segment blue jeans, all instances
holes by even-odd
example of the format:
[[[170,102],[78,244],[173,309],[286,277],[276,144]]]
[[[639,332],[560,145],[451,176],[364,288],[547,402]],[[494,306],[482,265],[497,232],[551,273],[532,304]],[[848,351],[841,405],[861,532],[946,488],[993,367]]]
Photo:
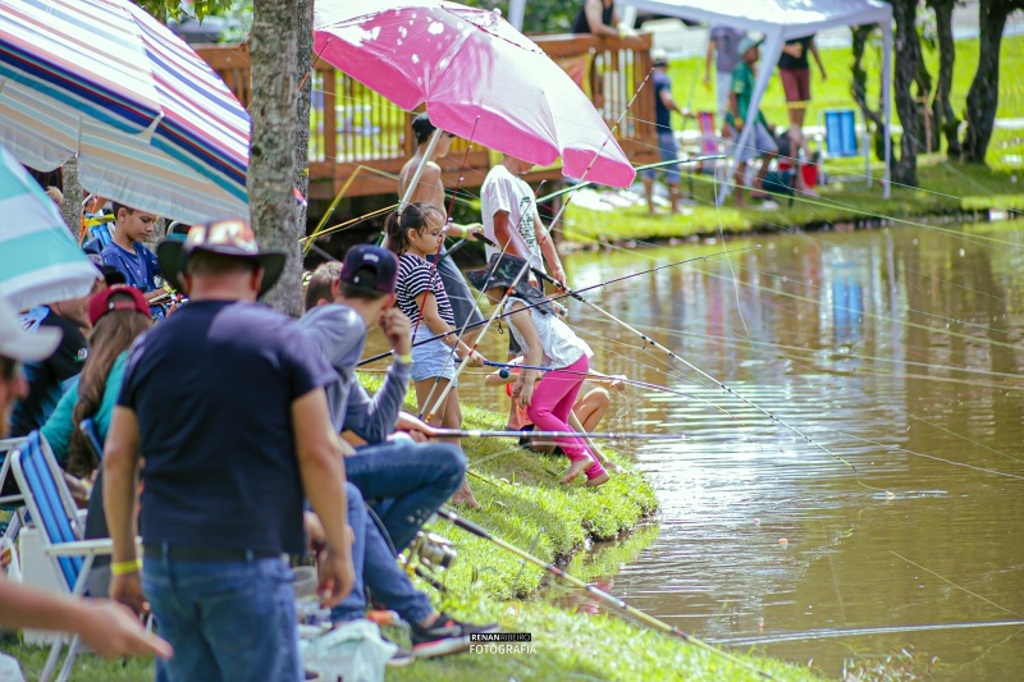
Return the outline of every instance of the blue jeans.
[[[157,682],[230,681],[299,681],[304,678],[300,655],[292,571],[282,559],[274,558],[235,562],[189,562],[147,558],[143,570],[143,590],[152,607],[159,634],[174,647],[174,657],[168,661],[157,660]]]
[[[348,521],[353,530],[355,540],[352,549],[352,558],[356,576],[352,591],[348,597],[331,612],[331,622],[344,622],[364,617],[366,606],[365,588],[369,588],[373,598],[395,611],[408,623],[416,625],[434,612],[427,595],[414,588],[408,576],[398,565],[396,559],[367,510],[358,488],[351,483],[346,483],[348,501]]]
[[[466,471],[467,461],[459,447],[450,443],[433,443],[421,444],[399,441],[366,446],[358,449],[356,455],[343,458],[348,480],[356,486],[380,518],[398,553],[411,543],[417,532],[427,520],[460,486]]]

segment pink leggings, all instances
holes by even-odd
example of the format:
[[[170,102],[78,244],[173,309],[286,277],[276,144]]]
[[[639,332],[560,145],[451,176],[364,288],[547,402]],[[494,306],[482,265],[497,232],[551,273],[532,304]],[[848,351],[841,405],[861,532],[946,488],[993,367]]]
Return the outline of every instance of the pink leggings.
[[[537,382],[527,413],[538,431],[574,431],[567,423],[568,418],[584,380],[584,376],[575,372],[586,373],[589,369],[589,361],[585,353],[580,359],[565,369],[574,373],[562,373],[556,370],[547,372],[541,381]],[[591,479],[604,474],[605,470],[582,438],[554,438],[570,460],[577,461],[589,456],[595,463],[585,471],[587,478]]]

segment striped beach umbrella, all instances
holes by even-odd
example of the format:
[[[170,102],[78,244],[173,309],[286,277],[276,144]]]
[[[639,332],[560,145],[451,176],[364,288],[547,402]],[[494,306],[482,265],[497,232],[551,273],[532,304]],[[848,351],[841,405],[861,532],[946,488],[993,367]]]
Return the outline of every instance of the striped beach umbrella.
[[[11,303],[16,309],[25,310],[38,305],[86,295],[99,275],[98,270],[79,247],[66,226],[55,204],[23,167],[7,150],[0,146],[0,295]]]
[[[165,26],[127,0],[0,0],[0,140],[22,163],[39,170],[52,170],[77,154],[82,185],[91,192],[158,215],[193,223],[219,217],[248,217],[246,174],[248,165],[250,122],[247,112],[212,69]]]

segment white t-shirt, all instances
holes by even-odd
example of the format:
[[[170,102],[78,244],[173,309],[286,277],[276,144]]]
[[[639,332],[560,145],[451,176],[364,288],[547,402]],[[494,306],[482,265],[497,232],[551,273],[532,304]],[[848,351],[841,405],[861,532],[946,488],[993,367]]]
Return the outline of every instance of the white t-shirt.
[[[535,195],[527,182],[512,174],[504,165],[500,164],[491,169],[486,177],[481,190],[481,207],[485,236],[497,244],[497,248],[486,246],[488,259],[494,253],[500,253],[502,249],[495,235],[494,215],[500,211],[508,214],[509,234],[516,247],[524,254],[530,254],[529,260],[532,267],[546,273],[543,256],[537,240],[535,222],[537,215]]]
[[[593,356],[593,352],[587,343],[578,337],[564,321],[554,314],[546,314],[535,307],[529,309],[530,316],[539,336],[543,350],[543,359],[540,366],[562,369],[573,364],[585,355],[589,358]],[[530,349],[512,317],[508,318],[510,330],[525,355]],[[519,298],[509,297],[506,303],[505,312],[512,312],[515,301],[529,307],[530,303]]]

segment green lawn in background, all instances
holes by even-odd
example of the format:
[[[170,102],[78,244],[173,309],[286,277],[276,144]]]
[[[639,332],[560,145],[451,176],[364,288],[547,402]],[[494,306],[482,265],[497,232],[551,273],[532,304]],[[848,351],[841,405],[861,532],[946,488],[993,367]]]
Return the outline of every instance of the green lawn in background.
[[[822,125],[822,111],[833,108],[857,108],[851,94],[853,56],[851,47],[847,46],[819,50],[829,78],[822,81],[816,65],[812,63],[811,101],[805,120],[805,125]],[[1021,78],[1024,73],[1024,36],[1010,36],[1003,39],[1000,56],[1000,98],[996,117],[1005,118],[1024,117],[1024,83]],[[679,105],[695,111],[715,111],[714,89],[705,89],[702,84],[704,57],[692,57],[672,61],[668,71],[673,83],[673,94]],[[966,98],[977,68],[979,41],[975,40],[958,40],[951,103],[959,117],[963,118]],[[788,120],[782,86],[776,71],[761,106],[762,111],[771,124],[778,126],[787,125]],[[880,90],[881,52],[879,40],[878,47],[866,49],[863,65],[868,73],[868,102],[877,105]],[[934,83],[938,74],[938,51],[924,47],[924,56]],[[894,107],[894,124],[898,122]]]

